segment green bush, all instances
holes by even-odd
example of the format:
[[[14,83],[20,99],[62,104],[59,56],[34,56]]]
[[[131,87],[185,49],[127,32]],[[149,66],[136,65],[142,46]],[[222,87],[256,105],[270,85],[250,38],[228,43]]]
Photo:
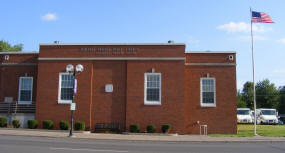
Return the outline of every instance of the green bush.
[[[14,120],[13,119],[12,124],[14,128],[19,128],[20,126],[20,121],[18,120]]]
[[[0,117],[0,127],[7,127],[7,118],[4,117]]]
[[[38,126],[38,121],[36,120],[28,120],[27,124],[28,122],[28,128],[31,129],[36,129]]]
[[[49,120],[44,120],[42,123],[43,129],[52,129],[54,124],[53,125],[53,121]]]
[[[147,133],[154,133],[155,131],[155,126],[153,125],[147,125],[146,129],[147,131]]]
[[[84,131],[85,129],[85,123],[83,121],[79,121],[75,123],[75,130]]]
[[[130,127],[130,132],[134,133],[138,133],[140,129],[139,125],[137,124],[131,124]]]
[[[171,127],[170,125],[166,124],[161,126],[161,131],[164,133],[168,133],[170,131]]]
[[[67,121],[62,120],[61,122],[60,120],[60,129],[63,130],[68,130],[70,126],[69,122]]]

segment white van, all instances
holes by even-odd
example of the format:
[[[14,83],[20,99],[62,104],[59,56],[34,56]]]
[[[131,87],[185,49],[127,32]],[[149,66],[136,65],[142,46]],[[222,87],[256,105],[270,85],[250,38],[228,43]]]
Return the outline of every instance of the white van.
[[[278,117],[278,111],[277,113],[276,109],[269,109],[265,108],[261,108],[256,110],[257,112],[257,123],[264,124],[278,124],[278,120],[277,115]]]
[[[240,123],[253,123],[253,120],[250,112],[252,111],[248,108],[237,108],[237,122]]]

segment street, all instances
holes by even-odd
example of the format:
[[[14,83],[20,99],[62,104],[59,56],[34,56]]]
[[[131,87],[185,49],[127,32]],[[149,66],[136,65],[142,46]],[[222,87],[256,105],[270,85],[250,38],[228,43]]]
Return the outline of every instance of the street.
[[[169,142],[147,141],[138,141],[106,140],[83,139],[75,138],[55,138],[43,137],[21,136],[0,135],[0,153],[78,153],[92,153],[90,152],[99,153],[204,153],[208,152],[215,153],[285,153],[285,142],[253,142],[249,143],[247,142],[243,143],[233,142]]]

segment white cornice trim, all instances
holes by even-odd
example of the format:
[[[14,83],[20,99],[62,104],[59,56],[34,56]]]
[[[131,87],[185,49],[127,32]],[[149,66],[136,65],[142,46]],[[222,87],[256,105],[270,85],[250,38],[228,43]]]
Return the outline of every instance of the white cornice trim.
[[[209,54],[213,53],[218,54],[216,53],[226,54],[224,53],[236,54],[236,52],[234,51],[188,51],[184,52],[187,54],[188,53],[192,53],[190,54],[197,53],[211,53]]]
[[[0,63],[0,66],[34,66],[38,65],[38,63]]]
[[[0,54],[8,54],[6,55],[11,54],[39,54],[39,52],[0,52]]]
[[[185,47],[185,43],[61,43],[57,44],[53,43],[42,43],[38,45],[43,46],[67,46],[71,45],[70,46],[74,45],[91,46],[104,46],[121,45],[125,46],[138,45],[184,45]]]
[[[55,58],[38,58],[38,60],[185,60],[185,57],[95,57],[89,58],[85,57],[71,58],[57,57],[53,57]]]
[[[186,66],[236,66],[236,64],[234,63],[185,63]]]

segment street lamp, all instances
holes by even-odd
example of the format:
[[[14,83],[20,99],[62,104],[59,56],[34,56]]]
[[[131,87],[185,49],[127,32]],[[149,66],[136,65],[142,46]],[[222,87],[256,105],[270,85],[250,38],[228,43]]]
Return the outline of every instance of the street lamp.
[[[68,64],[66,67],[66,72],[68,72],[68,73],[73,75],[74,82],[73,83],[72,99],[72,101],[71,105],[75,104],[74,101],[74,96],[76,92],[77,89],[74,88],[77,88],[77,82],[75,78],[76,75],[82,72],[84,68],[83,65],[79,64],[76,65],[75,69],[74,71],[74,66],[72,64]],[[73,135],[73,124],[74,109],[71,109],[71,126],[69,136],[72,137]]]

